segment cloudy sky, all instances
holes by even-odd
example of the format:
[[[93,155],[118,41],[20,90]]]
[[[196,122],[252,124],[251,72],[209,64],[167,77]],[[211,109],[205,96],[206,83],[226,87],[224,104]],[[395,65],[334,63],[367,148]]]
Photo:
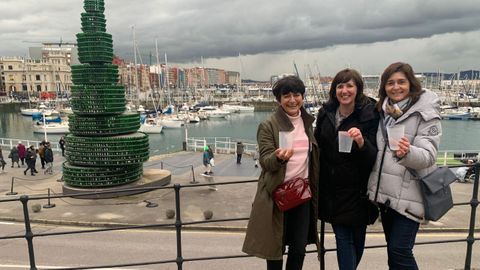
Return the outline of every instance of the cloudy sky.
[[[218,0],[105,0],[107,24],[107,31],[113,35],[115,53],[124,59],[133,59],[133,45],[132,25],[134,27],[143,63],[150,63],[150,53],[155,60],[155,39],[158,39],[159,54],[167,53],[169,64],[185,66],[201,65],[201,58],[204,66],[240,71],[243,78],[266,80],[273,74],[292,73],[294,61],[301,75],[319,72],[323,75],[333,75],[344,67],[356,68],[364,74],[379,74],[389,64],[395,61],[410,62],[416,71],[433,71],[452,72],[469,69],[480,69],[480,0]],[[80,14],[83,10],[83,0],[0,0],[0,56],[26,56],[29,46],[37,46],[42,42],[76,42],[75,34],[80,32]]]

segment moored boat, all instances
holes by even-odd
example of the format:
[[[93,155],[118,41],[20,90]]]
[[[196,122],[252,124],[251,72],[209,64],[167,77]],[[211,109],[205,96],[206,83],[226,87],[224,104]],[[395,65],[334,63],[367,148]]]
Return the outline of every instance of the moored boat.
[[[50,123],[45,125],[41,124],[38,123],[33,126],[33,132],[35,133],[39,133],[56,134],[64,134],[69,132],[69,129],[68,122],[65,122],[61,123]]]

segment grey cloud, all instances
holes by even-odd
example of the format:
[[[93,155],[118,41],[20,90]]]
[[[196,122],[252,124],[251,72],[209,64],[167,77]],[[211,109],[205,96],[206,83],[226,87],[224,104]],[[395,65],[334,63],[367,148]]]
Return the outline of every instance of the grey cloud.
[[[137,41],[143,54],[154,53],[154,42],[157,37],[160,53],[168,52],[169,59],[178,62],[198,61],[199,57],[210,58],[235,57],[239,54],[274,54],[292,50],[304,50],[335,47],[339,45],[370,44],[393,41],[408,38],[422,39],[449,33],[463,33],[480,29],[480,7],[477,0],[459,0],[455,1],[443,0],[348,0],[343,1],[333,0],[232,0],[226,1],[222,0],[106,0],[107,31],[113,35],[115,53],[130,60],[133,55],[131,26],[135,25]],[[44,41],[57,41],[62,37],[64,41],[75,41],[75,34],[80,31],[80,14],[83,10],[81,0],[21,0],[1,0],[0,5],[0,38],[1,42],[0,55],[23,55],[31,44],[22,43],[22,40]]]

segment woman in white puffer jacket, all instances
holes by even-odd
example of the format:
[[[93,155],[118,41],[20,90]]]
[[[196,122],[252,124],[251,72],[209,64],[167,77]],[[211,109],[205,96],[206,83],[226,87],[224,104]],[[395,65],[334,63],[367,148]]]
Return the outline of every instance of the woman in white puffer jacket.
[[[387,243],[389,269],[418,269],[413,253],[413,247],[420,222],[424,220],[424,207],[418,178],[410,173],[414,170],[416,175],[424,176],[435,169],[436,158],[442,132],[439,109],[440,101],[436,94],[428,90],[423,90],[410,65],[405,63],[392,63],[382,74],[377,107],[380,111],[381,117],[377,134],[377,144],[378,150],[377,159],[369,179],[368,186],[369,199],[380,205],[382,223]],[[404,136],[398,143],[398,150],[391,150],[384,135],[386,128],[396,125],[403,125],[405,129]]]

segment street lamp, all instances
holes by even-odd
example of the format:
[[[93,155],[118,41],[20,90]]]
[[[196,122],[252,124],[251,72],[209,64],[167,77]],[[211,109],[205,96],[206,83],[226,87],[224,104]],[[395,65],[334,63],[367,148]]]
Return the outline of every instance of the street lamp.
[[[43,123],[44,135],[44,139],[46,143],[48,141],[47,138],[46,120],[45,117],[45,108],[42,108],[41,110],[42,114]]]

